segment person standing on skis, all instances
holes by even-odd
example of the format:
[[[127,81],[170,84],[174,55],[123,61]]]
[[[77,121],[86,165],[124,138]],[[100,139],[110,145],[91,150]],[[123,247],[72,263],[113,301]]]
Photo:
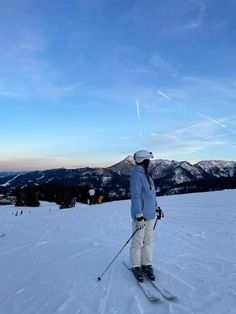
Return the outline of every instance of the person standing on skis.
[[[161,219],[164,215],[163,212],[157,203],[156,196],[156,192],[153,180],[148,170],[150,164],[150,160],[153,156],[152,152],[144,150],[139,150],[134,155],[135,166],[131,170],[130,186],[131,198],[131,212],[133,233],[136,229],[137,230],[132,239],[130,250],[130,259],[132,271],[139,283],[143,281],[143,274],[147,275],[151,281],[155,281],[155,276],[152,264],[153,229],[155,222],[155,218]]]

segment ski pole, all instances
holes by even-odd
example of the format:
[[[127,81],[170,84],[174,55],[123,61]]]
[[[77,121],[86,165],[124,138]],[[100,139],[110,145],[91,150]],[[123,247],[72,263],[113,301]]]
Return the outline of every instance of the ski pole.
[[[156,211],[157,215],[154,225],[153,230],[155,230],[157,222],[159,219],[164,218],[164,213],[160,207],[158,207],[158,209]]]
[[[153,230],[155,230],[158,219],[158,217],[157,217],[154,224]]]
[[[98,281],[102,281],[101,280],[102,277],[113,263],[115,260],[119,255],[125,247],[133,237],[135,234],[139,229],[137,228],[133,233],[129,239],[128,239],[124,245],[116,255],[111,262],[104,271],[97,279]]]

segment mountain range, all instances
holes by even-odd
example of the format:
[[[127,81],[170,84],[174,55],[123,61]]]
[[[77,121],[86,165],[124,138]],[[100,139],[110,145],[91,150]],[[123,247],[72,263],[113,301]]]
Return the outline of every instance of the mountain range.
[[[214,160],[201,161],[193,165],[186,161],[181,161],[157,159],[152,161],[150,168],[150,172],[154,180],[157,189],[157,193],[161,195],[166,194],[184,193],[200,191],[219,190],[227,188],[236,188],[236,162],[232,161]],[[1,190],[10,190],[19,187],[23,187],[27,185],[39,185],[53,183],[64,185],[84,185],[93,186],[97,188],[102,186],[105,190],[115,192],[122,191],[122,194],[129,197],[129,179],[130,171],[134,164],[133,156],[129,156],[116,164],[106,168],[92,168],[64,169],[64,168],[41,171],[36,171],[4,176],[1,172],[0,183]]]

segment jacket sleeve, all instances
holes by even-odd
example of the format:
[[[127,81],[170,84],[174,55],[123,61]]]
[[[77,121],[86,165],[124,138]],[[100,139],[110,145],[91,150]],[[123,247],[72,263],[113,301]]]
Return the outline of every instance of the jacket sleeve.
[[[136,217],[141,214],[143,213],[142,207],[141,190],[142,188],[141,179],[137,172],[133,172],[131,175],[130,184],[131,197],[131,201],[132,207]]]

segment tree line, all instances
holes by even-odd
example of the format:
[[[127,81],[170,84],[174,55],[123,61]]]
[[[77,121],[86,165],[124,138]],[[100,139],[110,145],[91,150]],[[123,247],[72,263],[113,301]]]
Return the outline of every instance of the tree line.
[[[88,204],[89,193],[88,193],[91,186],[90,184],[72,185],[65,185],[54,183],[46,183],[41,185],[28,185],[24,187],[18,187],[12,190],[12,195],[16,196],[16,206],[25,206],[36,207],[40,206],[40,200],[43,201],[54,202],[62,208],[66,208],[75,206],[75,202],[85,203]],[[111,190],[109,188],[103,187],[103,202],[115,200],[127,199],[129,197],[124,193],[119,192],[119,188],[117,191]],[[95,204],[99,196],[99,188],[95,188],[96,193],[95,196]]]

